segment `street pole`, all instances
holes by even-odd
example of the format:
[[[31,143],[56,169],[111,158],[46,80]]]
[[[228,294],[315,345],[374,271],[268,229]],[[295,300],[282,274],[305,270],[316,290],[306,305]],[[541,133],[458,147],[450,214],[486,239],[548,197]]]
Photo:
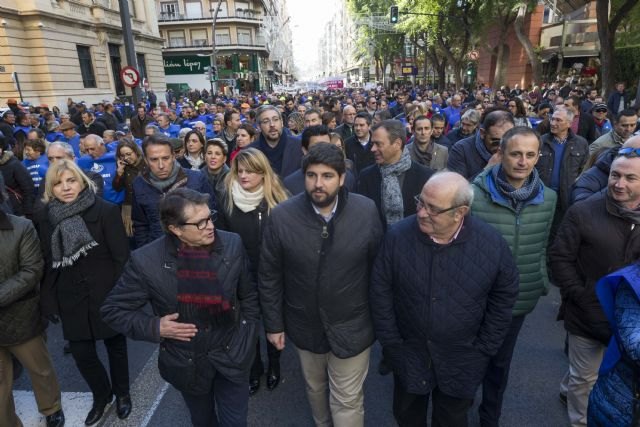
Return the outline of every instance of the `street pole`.
[[[214,66],[215,68],[215,73],[216,77],[218,76],[217,63],[216,52],[215,29],[218,11],[219,11],[222,0],[218,0],[212,19],[212,52],[210,58],[210,66],[213,74]],[[217,90],[217,81],[214,82],[212,77],[211,80],[211,92],[212,102],[216,102],[215,101]]]
[[[123,38],[127,62],[129,66],[133,67],[137,70],[138,69],[133,37],[132,31],[131,18],[129,8],[128,0],[118,0],[119,4]],[[141,99],[141,94],[139,86],[132,88],[132,103],[136,108]]]

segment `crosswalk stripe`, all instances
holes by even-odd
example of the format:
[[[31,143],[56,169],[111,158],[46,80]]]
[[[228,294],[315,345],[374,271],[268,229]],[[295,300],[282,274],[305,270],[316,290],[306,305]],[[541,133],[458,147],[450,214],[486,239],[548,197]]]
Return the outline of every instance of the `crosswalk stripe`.
[[[83,426],[85,418],[92,406],[93,398],[91,392],[62,392],[62,405],[66,419],[65,426]],[[14,390],[13,394],[16,408],[16,412],[25,427],[46,427],[45,417],[38,412],[34,394],[32,391],[18,390]]]

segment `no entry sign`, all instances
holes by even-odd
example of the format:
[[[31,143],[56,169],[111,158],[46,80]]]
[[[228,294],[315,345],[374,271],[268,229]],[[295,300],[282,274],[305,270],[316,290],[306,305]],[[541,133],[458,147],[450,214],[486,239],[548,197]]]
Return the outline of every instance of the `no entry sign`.
[[[125,85],[132,88],[138,86],[140,82],[140,76],[138,71],[134,68],[130,66],[122,68],[120,75],[122,80]]]

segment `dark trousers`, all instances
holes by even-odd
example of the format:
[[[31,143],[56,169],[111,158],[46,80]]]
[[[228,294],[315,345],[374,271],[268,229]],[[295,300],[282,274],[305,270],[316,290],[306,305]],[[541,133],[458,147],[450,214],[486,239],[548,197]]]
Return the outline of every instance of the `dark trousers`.
[[[217,372],[212,382],[212,387],[209,393],[202,395],[193,395],[185,392],[181,392],[183,398],[190,412],[191,417],[191,421],[194,427],[243,427],[247,425],[249,390],[245,382],[232,382]]]
[[[427,427],[427,413],[429,402],[429,396],[432,400],[432,427],[468,427],[468,412],[473,404],[473,399],[458,398],[446,395],[436,388],[430,394],[422,395],[410,393],[403,389],[398,380],[394,378],[393,412],[397,423],[401,427]]]
[[[273,370],[276,375],[280,375],[280,365],[279,363],[281,351],[277,350],[267,339],[266,341],[268,360],[269,367]],[[259,338],[256,345],[256,352],[254,360],[251,368],[250,375],[250,379],[258,379],[264,372],[264,368],[263,363],[261,357],[261,349],[260,351],[261,344]]]
[[[498,427],[502,408],[504,393],[507,386],[510,367],[513,353],[517,340],[519,332],[525,319],[525,315],[513,317],[511,324],[504,341],[497,354],[490,359],[483,381],[483,386],[482,400],[479,410],[481,425],[483,427]]]
[[[126,336],[120,334],[104,340],[108,355],[111,381],[105,369],[98,356],[96,349],[96,340],[70,341],[70,347],[71,353],[82,376],[89,386],[93,395],[94,402],[109,402],[113,393],[117,396],[124,396],[129,394],[129,377]]]

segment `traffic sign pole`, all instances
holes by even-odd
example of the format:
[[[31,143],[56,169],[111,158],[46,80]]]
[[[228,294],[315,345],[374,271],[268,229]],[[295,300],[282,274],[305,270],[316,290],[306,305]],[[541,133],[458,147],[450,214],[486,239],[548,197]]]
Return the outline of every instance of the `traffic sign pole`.
[[[129,67],[132,67],[135,71],[138,67],[133,38],[130,12],[129,11],[129,4],[128,0],[118,0],[119,5],[122,29],[123,38],[127,62]],[[136,108],[142,97],[139,85],[131,87],[132,93],[132,99],[134,107]],[[138,73],[138,84],[140,81],[140,77]]]

